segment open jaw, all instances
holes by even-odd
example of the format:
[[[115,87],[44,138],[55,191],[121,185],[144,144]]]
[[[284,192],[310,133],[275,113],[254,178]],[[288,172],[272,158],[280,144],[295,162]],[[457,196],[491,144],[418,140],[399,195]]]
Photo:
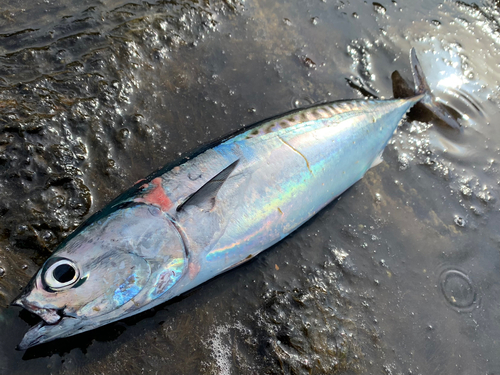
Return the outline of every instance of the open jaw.
[[[39,316],[43,320],[38,323],[29,329],[16,349],[25,350],[31,347],[54,339],[71,335],[74,331],[78,330],[81,321],[76,316],[72,316],[66,313],[64,308],[59,309],[49,308],[41,308],[30,304],[25,301],[16,300],[13,304],[14,305],[20,306],[33,313]]]
[[[65,316],[61,316],[58,322],[54,324],[47,324],[47,322],[43,320],[29,329],[16,349],[25,350],[36,345],[59,338],[70,336],[81,330],[81,319]]]
[[[29,311],[37,315],[47,324],[51,325],[56,324],[63,318],[64,314],[64,308],[60,309],[48,308],[41,308],[30,304],[26,302],[21,302],[16,304],[23,307]]]

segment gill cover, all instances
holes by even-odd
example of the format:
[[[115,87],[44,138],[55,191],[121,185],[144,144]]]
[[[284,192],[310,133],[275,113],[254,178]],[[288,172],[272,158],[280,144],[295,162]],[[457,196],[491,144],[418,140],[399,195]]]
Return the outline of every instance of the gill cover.
[[[50,257],[13,304],[23,307],[40,316],[44,320],[28,332],[19,347],[24,349],[43,342],[85,331],[146,309],[149,303],[172,293],[172,289],[187,270],[187,256],[181,236],[169,217],[157,207],[143,204],[133,204],[116,210],[100,220],[95,221],[62,244],[60,248]]]

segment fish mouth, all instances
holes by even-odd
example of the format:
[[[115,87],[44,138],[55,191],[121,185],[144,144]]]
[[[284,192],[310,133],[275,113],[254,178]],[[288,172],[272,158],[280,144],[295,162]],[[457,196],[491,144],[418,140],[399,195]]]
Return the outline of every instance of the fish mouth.
[[[11,305],[16,306],[22,307],[34,314],[38,315],[45,323],[51,325],[56,324],[60,322],[64,315],[64,308],[60,309],[39,307],[24,300],[20,299],[12,302]]]
[[[64,330],[63,327],[67,325],[67,319],[78,321],[77,317],[66,312],[66,307],[60,308],[46,308],[37,306],[22,299],[17,299],[10,304],[12,305],[22,307],[34,314],[38,315],[43,320],[38,323],[29,329],[16,349],[21,350],[25,350],[31,347],[51,340],[53,335],[58,335],[58,331]],[[52,332],[52,335],[47,333]]]
[[[76,330],[77,330],[80,322],[79,319],[63,317],[62,316],[56,324],[48,324],[43,320],[33,326],[27,331],[22,340],[16,348],[18,350],[25,350],[37,345],[62,337],[66,337]]]

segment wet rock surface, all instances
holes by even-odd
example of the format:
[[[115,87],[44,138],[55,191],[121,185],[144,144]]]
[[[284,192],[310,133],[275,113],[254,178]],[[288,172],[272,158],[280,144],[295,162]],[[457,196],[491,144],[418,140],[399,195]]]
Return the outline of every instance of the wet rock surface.
[[[498,110],[498,9],[496,3],[434,2],[247,1],[86,2],[57,1],[0,5],[0,243],[0,374],[52,373],[119,374],[133,373],[222,374],[495,373],[498,368],[499,267],[498,204],[500,133],[495,115]],[[392,97],[390,74],[396,69],[409,81],[408,50],[415,46],[430,84],[444,104],[462,116],[463,131],[457,132],[412,111],[383,154],[386,161],[368,172],[365,178],[296,232],[254,260],[148,312],[99,329],[20,352],[13,350],[35,318],[8,305],[62,239],[85,219],[138,180],[198,146],[260,120],[314,103],[373,95]]]

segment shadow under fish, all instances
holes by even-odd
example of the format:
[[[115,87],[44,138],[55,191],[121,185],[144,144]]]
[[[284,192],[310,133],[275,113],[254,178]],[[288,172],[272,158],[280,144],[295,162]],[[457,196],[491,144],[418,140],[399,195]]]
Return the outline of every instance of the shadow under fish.
[[[23,350],[39,344],[90,330],[138,314],[185,292],[216,276],[245,262],[290,234],[361,178],[372,167],[380,162],[382,153],[404,115],[418,103],[452,128],[459,129],[458,121],[431,93],[413,48],[410,54],[415,90],[411,90],[398,74],[393,76],[397,100],[354,100],[329,103],[291,112],[249,127],[212,145],[182,161],[166,167],[137,184],[87,220],[58,247],[12,304],[23,307],[43,319],[27,332],[18,348]]]

